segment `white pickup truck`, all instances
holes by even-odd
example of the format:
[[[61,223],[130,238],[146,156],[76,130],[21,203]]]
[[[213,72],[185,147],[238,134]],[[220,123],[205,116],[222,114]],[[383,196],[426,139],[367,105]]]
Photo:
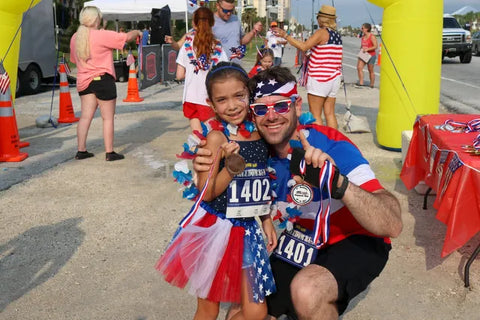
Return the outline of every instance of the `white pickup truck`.
[[[448,14],[444,14],[443,19],[442,56],[442,62],[445,56],[451,58],[459,56],[461,63],[470,63],[472,58],[472,41],[470,31],[462,29],[456,18]]]

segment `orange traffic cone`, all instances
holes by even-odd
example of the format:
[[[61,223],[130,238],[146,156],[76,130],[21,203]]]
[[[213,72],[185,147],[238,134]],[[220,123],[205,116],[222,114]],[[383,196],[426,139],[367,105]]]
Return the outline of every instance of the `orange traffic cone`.
[[[127,93],[127,97],[122,101],[127,102],[140,102],[144,100],[143,98],[140,98],[139,93],[137,79],[135,65],[135,63],[131,63],[129,69],[128,86]]]
[[[19,148],[24,148],[30,146],[30,143],[26,141],[19,141],[18,146],[19,144]],[[18,134],[18,128],[15,120],[15,129]],[[13,109],[14,118],[16,119],[15,109]]]
[[[58,123],[71,123],[79,121],[79,117],[75,117],[73,106],[69,89],[69,85],[67,77],[66,70],[64,63],[62,62],[59,67],[60,79],[60,87],[59,110],[59,114]]]
[[[299,59],[300,51],[297,49],[295,57],[295,62],[294,67],[298,67],[299,65]]]
[[[379,49],[378,59],[377,62],[377,66],[380,66],[381,64],[381,50],[382,44],[380,44]]]
[[[18,162],[23,160],[28,157],[28,153],[23,153],[19,151],[19,137],[11,96],[10,85],[8,75],[3,67],[3,64],[0,64],[0,162]]]

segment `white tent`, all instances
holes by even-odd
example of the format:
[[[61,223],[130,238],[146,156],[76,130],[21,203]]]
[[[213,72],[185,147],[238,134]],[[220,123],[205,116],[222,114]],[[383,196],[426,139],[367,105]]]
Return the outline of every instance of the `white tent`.
[[[151,18],[151,12],[153,8],[160,9],[167,5],[169,6],[172,19],[185,19],[187,22],[188,14],[188,7],[187,0],[94,0],[85,2],[83,6],[95,6],[99,8],[105,20],[133,21],[149,21]]]

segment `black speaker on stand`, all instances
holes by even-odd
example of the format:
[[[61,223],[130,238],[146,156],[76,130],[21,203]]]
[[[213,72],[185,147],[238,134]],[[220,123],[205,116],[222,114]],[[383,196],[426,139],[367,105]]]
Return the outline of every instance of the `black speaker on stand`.
[[[168,5],[160,9],[153,8],[151,14],[151,29],[150,44],[159,44],[161,47],[165,42],[165,35],[171,35],[170,25],[171,17],[171,13],[170,9]]]

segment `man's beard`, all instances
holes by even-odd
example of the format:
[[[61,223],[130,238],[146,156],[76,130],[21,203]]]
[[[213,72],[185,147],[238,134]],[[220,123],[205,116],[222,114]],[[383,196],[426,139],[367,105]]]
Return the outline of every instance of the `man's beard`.
[[[268,144],[273,146],[280,145],[287,143],[291,140],[294,133],[297,127],[298,122],[298,118],[294,109],[293,111],[293,115],[286,130],[284,130],[278,133],[273,134],[268,132],[268,129],[266,129],[263,127],[258,128],[260,134],[265,140]],[[266,132],[264,134],[263,130],[264,128]]]

